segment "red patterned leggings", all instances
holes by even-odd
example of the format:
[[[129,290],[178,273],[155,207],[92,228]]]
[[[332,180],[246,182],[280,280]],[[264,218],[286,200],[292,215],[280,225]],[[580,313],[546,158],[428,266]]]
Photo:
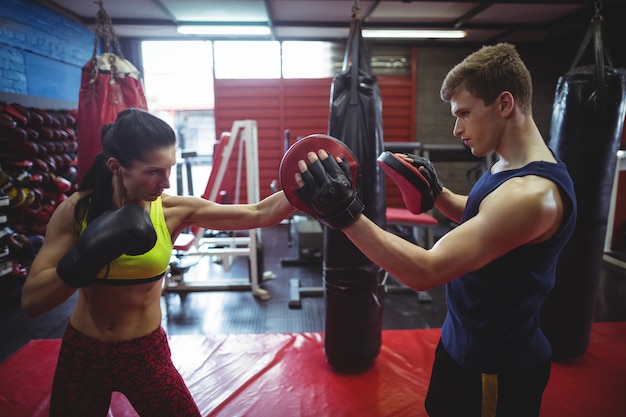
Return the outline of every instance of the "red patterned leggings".
[[[50,417],[96,416],[107,416],[110,404],[112,392],[116,391],[124,394],[140,416],[159,417],[190,416],[199,417],[200,413],[181,376],[171,361],[167,336],[164,329],[160,327],[152,333],[143,337],[126,341],[108,343],[96,340],[80,332],[69,325],[64,334],[52,388],[50,411]]]

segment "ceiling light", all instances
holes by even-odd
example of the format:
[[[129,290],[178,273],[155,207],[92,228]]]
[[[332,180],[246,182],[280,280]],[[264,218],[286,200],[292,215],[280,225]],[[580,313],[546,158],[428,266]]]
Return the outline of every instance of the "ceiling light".
[[[265,25],[195,25],[182,25],[177,27],[177,31],[182,34],[199,35],[231,36],[266,36],[271,34],[271,31],[269,27]]]
[[[467,33],[461,30],[403,30],[381,29],[362,29],[362,36],[366,38],[384,38],[407,39],[419,39],[446,38],[455,39],[464,38]]]

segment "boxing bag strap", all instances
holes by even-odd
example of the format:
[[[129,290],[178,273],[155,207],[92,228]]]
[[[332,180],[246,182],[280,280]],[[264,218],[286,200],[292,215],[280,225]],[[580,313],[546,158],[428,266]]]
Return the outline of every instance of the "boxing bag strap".
[[[93,82],[95,82],[98,74],[97,55],[99,42],[103,53],[110,53],[109,58],[109,63],[111,67],[111,77],[118,81],[118,72],[115,63],[117,58],[125,60],[111,19],[104,8],[102,0],[97,0],[97,4],[99,5],[99,9],[96,15],[94,33],[94,42],[92,54],[92,60],[93,64],[91,76]]]
[[[595,56],[596,70],[596,92],[598,96],[598,100],[601,104],[605,102],[604,92],[605,80],[605,61],[604,63],[605,56],[607,57],[610,65],[610,59],[606,50],[603,45],[602,36],[602,17],[597,13],[592,20],[592,24]]]
[[[362,20],[360,14],[359,0],[354,0],[352,8],[352,18],[350,26],[349,36],[344,55],[342,68],[342,72],[347,72],[349,64],[351,63],[351,71],[350,81],[351,85],[350,92],[350,105],[357,105],[359,102],[359,73],[362,71],[366,73],[371,72],[370,63],[370,56],[366,53],[362,53],[367,49],[361,47],[364,42],[362,35]]]
[[[108,52],[117,54],[122,59],[124,59],[118,39],[115,33],[114,27],[111,19],[103,7],[103,3],[102,0],[97,0],[97,4],[100,6],[96,16],[94,32],[95,32],[94,47],[93,56],[96,57],[98,42],[100,41],[103,53]]]
[[[359,53],[358,55],[359,35],[360,31],[356,26],[356,21],[361,19],[360,14],[360,10],[358,0],[354,0],[352,8],[352,18],[348,40],[346,50],[345,48],[343,63],[342,67],[342,71],[346,71],[350,62],[356,63],[357,69],[359,66]]]
[[[358,105],[358,91],[359,93],[358,84],[359,84],[358,79],[360,65],[359,56],[359,45],[361,33],[360,28],[360,17],[357,15],[352,21],[350,28],[350,47],[352,55],[351,80],[351,84],[350,105]]]
[[[604,103],[605,67],[605,59],[609,69],[613,67],[611,58],[603,43],[602,32],[602,24],[603,18],[601,14],[601,0],[596,0],[595,5],[595,13],[591,20],[591,24],[585,35],[570,69],[570,73],[577,67],[592,38],[593,38],[593,43],[595,63],[597,102]]]

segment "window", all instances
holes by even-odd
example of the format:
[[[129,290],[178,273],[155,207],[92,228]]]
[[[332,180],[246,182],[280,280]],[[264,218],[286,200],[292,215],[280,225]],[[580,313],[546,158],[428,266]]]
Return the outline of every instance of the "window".
[[[214,41],[215,65],[215,77],[218,79],[263,79],[280,78],[281,74],[280,67],[281,63],[280,58],[280,43],[276,41]]]
[[[144,73],[144,89],[149,111],[161,118],[171,125],[176,133],[180,153],[184,150],[195,150],[199,156],[192,160],[195,165],[199,165],[203,168],[209,168],[215,140],[214,114],[213,65],[212,43],[204,41],[145,41],[141,44]],[[170,180],[172,193],[183,193],[187,188],[185,176],[178,176],[179,168],[184,173],[180,164],[173,170]],[[200,195],[207,183],[194,180],[195,195]]]
[[[143,41],[142,46],[145,90],[148,107],[151,111],[179,109],[210,109],[214,108],[212,46],[211,42],[197,41]]]
[[[333,43],[323,42],[312,42],[284,41],[282,44],[282,74],[284,78],[321,78],[332,77],[337,71],[336,57],[334,55]]]

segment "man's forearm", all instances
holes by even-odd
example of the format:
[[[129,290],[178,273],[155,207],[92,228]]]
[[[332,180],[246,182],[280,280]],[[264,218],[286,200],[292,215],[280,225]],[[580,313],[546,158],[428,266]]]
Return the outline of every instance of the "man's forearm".
[[[435,204],[438,209],[449,219],[457,223],[460,223],[467,201],[467,196],[456,194],[449,190],[448,188],[444,187]]]

